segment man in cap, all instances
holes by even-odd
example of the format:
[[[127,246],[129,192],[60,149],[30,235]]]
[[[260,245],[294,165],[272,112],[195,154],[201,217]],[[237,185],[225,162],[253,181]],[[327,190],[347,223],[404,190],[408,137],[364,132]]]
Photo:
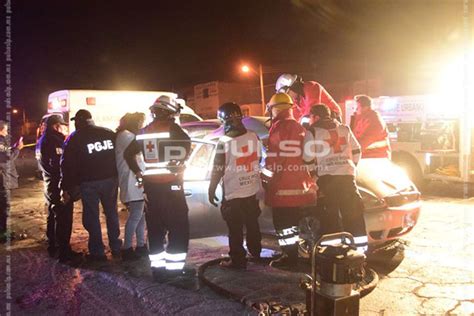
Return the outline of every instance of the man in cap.
[[[191,272],[184,269],[189,240],[188,208],[183,189],[183,181],[184,163],[190,153],[190,138],[174,121],[174,117],[179,113],[180,107],[173,98],[166,95],[161,95],[150,108],[154,120],[138,133],[135,140],[125,149],[124,156],[131,170],[135,173],[138,185],[143,185],[148,201],[147,205],[146,220],[148,230],[149,250],[149,257],[153,276],[156,281],[162,281],[172,277],[178,277]],[[143,173],[139,167],[136,158],[142,151],[146,169]],[[168,242],[166,246],[166,235]]]
[[[70,199],[66,204],[61,201],[61,191],[59,186],[60,180],[60,159],[63,152],[63,148],[65,137],[63,127],[67,124],[60,115],[55,114],[48,117],[45,122],[46,127],[43,135],[39,138],[37,146],[38,160],[43,176],[45,187],[44,195],[48,206],[47,228],[46,233],[48,244],[48,252],[51,257],[55,257],[58,252],[60,262],[65,262],[77,258],[79,254],[71,250],[70,241],[73,218],[73,201]]]
[[[83,208],[83,224],[89,235],[88,247],[89,251],[88,259],[92,261],[106,261],[99,217],[99,201],[102,205],[105,213],[109,246],[114,258],[120,257],[120,251],[122,242],[119,238],[120,231],[117,207],[118,184],[115,157],[115,133],[108,129],[94,125],[90,111],[80,109],[72,119],[75,123],[75,130],[67,139],[64,147],[64,151],[61,161],[61,170],[62,174],[61,187],[64,192],[63,197],[65,204],[75,197],[70,194],[79,186]]]

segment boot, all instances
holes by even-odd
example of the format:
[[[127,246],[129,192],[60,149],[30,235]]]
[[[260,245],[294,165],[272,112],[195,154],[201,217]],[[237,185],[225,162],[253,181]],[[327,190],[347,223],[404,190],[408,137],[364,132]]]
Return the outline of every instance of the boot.
[[[278,258],[270,262],[270,266],[276,268],[289,269],[294,268],[297,266],[298,258],[298,245],[294,245],[290,246],[286,246],[281,250],[283,250],[283,254]]]
[[[123,262],[124,261],[131,261],[139,259],[140,257],[133,249],[133,248],[129,247],[131,248],[123,249],[121,250],[121,254]]]
[[[224,260],[219,263],[219,266],[225,268],[233,269],[238,270],[245,270],[246,268],[246,262],[240,262],[234,261],[231,259],[229,260]]]

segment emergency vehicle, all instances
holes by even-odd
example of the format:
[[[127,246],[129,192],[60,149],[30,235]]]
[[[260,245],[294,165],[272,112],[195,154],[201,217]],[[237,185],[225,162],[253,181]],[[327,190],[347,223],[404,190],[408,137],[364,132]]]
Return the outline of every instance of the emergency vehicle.
[[[373,99],[373,109],[379,112],[387,124],[392,148],[392,161],[404,168],[415,184],[421,186],[425,180],[438,180],[462,182],[474,182],[474,174],[473,143],[474,131],[473,127],[474,113],[463,113],[461,105],[454,102],[444,102],[442,98],[432,95],[416,95],[389,97],[383,96]],[[351,116],[355,113],[357,105],[353,99],[345,102],[345,124],[350,124]]]
[[[147,119],[145,123],[148,124],[152,119],[149,108],[159,96],[166,95],[176,99],[178,95],[172,92],[152,91],[125,91],[103,90],[62,90],[53,92],[49,95],[47,109],[48,114],[57,113],[61,114],[67,123],[79,109],[85,109],[90,112],[96,125],[106,127],[113,130],[117,127],[121,117],[128,112],[141,112],[146,114]],[[186,106],[185,101],[177,98],[177,102],[183,107],[177,120],[178,123],[193,122],[202,120],[190,107]],[[74,131],[74,124],[69,124],[69,132]]]

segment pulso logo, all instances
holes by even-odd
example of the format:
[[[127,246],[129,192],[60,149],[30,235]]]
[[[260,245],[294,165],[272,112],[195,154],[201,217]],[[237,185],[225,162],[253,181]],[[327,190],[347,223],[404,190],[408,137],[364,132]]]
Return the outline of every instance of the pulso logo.
[[[113,140],[103,140],[105,141],[92,143],[87,144],[88,152],[90,154],[92,154],[94,151],[99,152],[105,150],[113,150],[114,148],[112,141]]]

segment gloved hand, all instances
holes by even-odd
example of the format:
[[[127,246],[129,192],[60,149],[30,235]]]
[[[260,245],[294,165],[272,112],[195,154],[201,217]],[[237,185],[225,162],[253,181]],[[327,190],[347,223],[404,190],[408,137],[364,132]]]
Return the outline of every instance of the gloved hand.
[[[215,194],[215,190],[209,190],[208,193],[208,197],[210,204],[211,204],[216,207],[218,206],[217,202],[219,202],[219,201]]]

